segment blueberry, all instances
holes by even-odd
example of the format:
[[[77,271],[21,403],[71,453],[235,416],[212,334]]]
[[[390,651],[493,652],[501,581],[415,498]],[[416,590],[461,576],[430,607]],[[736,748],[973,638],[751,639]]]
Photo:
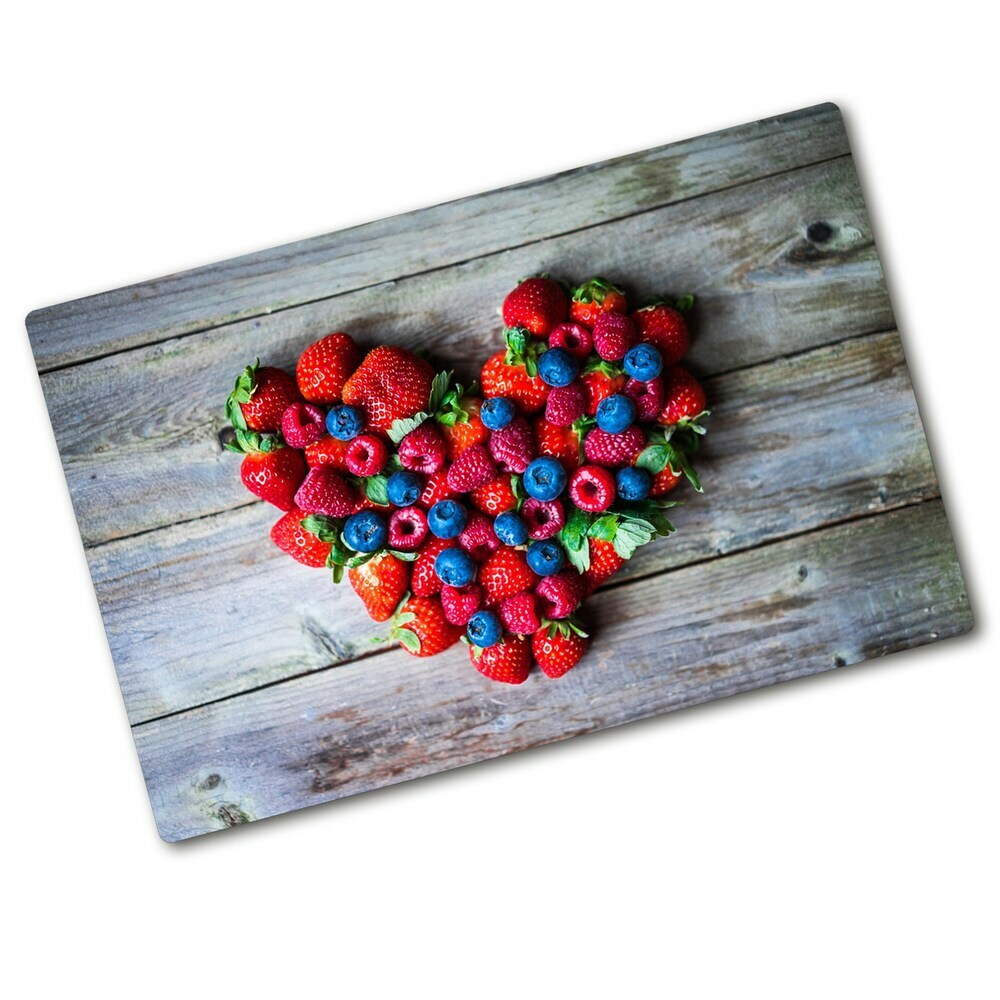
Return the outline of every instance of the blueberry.
[[[501,430],[515,418],[516,410],[514,403],[506,397],[491,397],[484,401],[480,410],[480,419],[487,428],[494,431]]]
[[[620,433],[627,429],[635,420],[636,411],[634,402],[627,396],[620,394],[615,394],[605,398],[598,406],[596,415],[598,427],[608,433]]]
[[[503,634],[503,627],[497,614],[487,610],[481,610],[472,615],[467,624],[466,634],[470,642],[476,646],[483,648],[489,647],[499,642]]]
[[[564,553],[560,545],[550,540],[540,540],[532,542],[527,551],[526,558],[529,567],[540,576],[548,576],[556,573],[563,568],[565,558]]]
[[[623,366],[625,371],[631,378],[644,382],[650,381],[661,374],[663,367],[662,358],[659,351],[653,344],[645,343],[640,343],[629,349],[624,358]]]
[[[364,411],[358,407],[338,404],[331,408],[326,417],[326,427],[329,434],[339,440],[346,441],[351,440],[361,433],[364,428],[366,420]]]
[[[515,511],[507,511],[497,516],[493,525],[496,536],[504,545],[513,546],[524,544],[528,538],[528,528],[522,518]]]
[[[392,474],[387,480],[387,491],[389,502],[398,507],[407,507],[415,505],[423,491],[423,484],[421,479],[416,473],[409,471],[399,471]]]
[[[616,475],[616,483],[618,495],[625,501],[634,501],[644,499],[649,495],[652,484],[652,476],[646,470],[631,466],[626,466],[618,471]]]
[[[579,364],[570,352],[563,348],[557,347],[545,351],[538,359],[538,376],[548,385],[554,387],[562,387],[568,385],[575,379],[578,372]]]
[[[462,549],[452,548],[443,551],[436,556],[434,567],[435,573],[443,583],[453,587],[462,587],[472,582],[475,576],[476,564],[472,557]]]
[[[465,508],[455,501],[446,499],[435,503],[428,512],[427,516],[428,526],[432,534],[439,538],[448,539],[457,537],[465,527],[467,520],[467,513]]]
[[[553,500],[562,493],[566,485],[567,478],[565,470],[559,461],[551,457],[541,457],[531,462],[523,475],[523,483],[525,490],[530,496],[543,501]]]
[[[387,541],[388,530],[385,518],[373,511],[363,511],[353,515],[346,520],[344,527],[344,540],[349,547],[359,552],[373,552],[383,547]]]

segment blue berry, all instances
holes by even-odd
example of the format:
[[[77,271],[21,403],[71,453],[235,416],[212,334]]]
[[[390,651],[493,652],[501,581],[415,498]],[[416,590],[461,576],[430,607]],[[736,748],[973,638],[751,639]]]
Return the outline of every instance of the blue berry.
[[[577,359],[564,348],[556,347],[546,351],[537,359],[538,375],[547,385],[554,387],[563,387],[571,383],[577,376],[579,365]]]
[[[480,419],[487,428],[493,431],[500,430],[509,425],[516,415],[516,408],[513,402],[505,397],[491,397],[483,401],[480,411]]]
[[[636,414],[635,403],[628,397],[621,394],[614,394],[602,400],[598,406],[596,415],[598,427],[608,433],[620,433],[624,431],[634,422]]]
[[[531,462],[523,475],[522,483],[528,495],[542,501],[553,500],[562,493],[566,485],[567,478],[565,470],[562,465],[557,459],[547,456],[538,458]]]
[[[646,470],[631,466],[625,466],[616,473],[616,485],[618,494],[623,500],[630,501],[642,500],[649,495],[652,485],[652,476]]]
[[[388,532],[386,521],[381,515],[373,511],[366,510],[355,514],[348,518],[344,526],[344,539],[347,545],[356,551],[365,553],[372,552],[382,548],[386,543]]]
[[[624,357],[623,366],[625,371],[631,378],[644,382],[650,381],[661,374],[663,367],[662,357],[659,351],[652,343],[640,343],[629,349]]]
[[[537,540],[532,542],[527,551],[526,560],[530,568],[540,576],[547,576],[557,573],[564,566],[565,556],[563,550],[559,544],[549,540]]]
[[[472,582],[475,576],[476,565],[471,555],[462,549],[452,548],[443,551],[436,556],[434,567],[435,573],[444,584],[454,587],[463,587]]]
[[[528,538],[528,528],[522,518],[515,511],[506,511],[496,517],[493,527],[497,538],[504,544],[510,546],[517,546],[525,543]]]
[[[326,427],[329,434],[339,440],[346,441],[351,440],[361,433],[365,425],[365,413],[360,407],[338,404],[333,406],[327,414],[326,421]]]
[[[408,507],[416,504],[423,490],[423,484],[421,479],[416,473],[409,471],[399,471],[392,474],[387,480],[387,491],[389,502],[398,507]]]
[[[465,508],[455,501],[446,499],[435,503],[428,512],[427,519],[430,532],[438,538],[449,539],[457,537],[465,527],[467,520],[467,513]]]
[[[466,627],[466,634],[470,642],[476,646],[483,648],[489,647],[499,642],[503,634],[503,627],[499,616],[491,611],[483,610],[475,613],[469,620]]]

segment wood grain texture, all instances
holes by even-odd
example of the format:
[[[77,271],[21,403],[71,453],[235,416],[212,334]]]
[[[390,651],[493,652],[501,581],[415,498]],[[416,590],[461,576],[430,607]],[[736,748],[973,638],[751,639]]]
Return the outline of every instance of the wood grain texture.
[[[844,158],[605,224],[596,238],[559,237],[418,277],[356,292],[215,330],[209,335],[180,338],[44,375],[42,381],[82,535],[89,545],[246,504],[233,456],[221,448],[222,404],[241,361],[259,355],[268,363],[290,367],[305,345],[333,328],[345,328],[369,344],[383,340],[408,346],[431,345],[443,361],[469,377],[499,344],[497,308],[517,276],[547,270],[576,277],[601,272],[627,276],[638,301],[665,289],[698,293],[697,324],[712,334],[695,340],[689,363],[703,375],[728,370],[894,324],[853,164]],[[809,222],[828,220],[832,236],[820,245],[805,236]]]
[[[849,152],[839,109],[828,104],[631,155],[510,187],[39,310],[30,315],[27,322],[38,369],[45,370],[245,318],[283,309],[595,225],[656,206],[669,204]]]
[[[707,384],[714,412],[700,464],[707,493],[703,498],[682,487],[674,495],[688,503],[672,512],[679,533],[644,549],[626,567],[627,576],[643,576],[879,510],[887,510],[939,494],[897,333],[892,332],[861,338],[711,379]],[[347,584],[334,588],[324,572],[300,567],[272,546],[266,535],[279,513],[262,503],[89,549],[92,574],[132,724],[373,652],[370,637],[387,631],[371,622]],[[262,601],[260,580],[267,579],[267,599]]]
[[[302,678],[136,728],[133,732],[162,838],[176,840],[707,701],[959,634],[971,628],[971,616],[941,503],[931,501],[610,589],[594,607],[599,629],[587,661],[556,683],[535,672],[522,687],[499,686],[477,675],[461,647],[422,662],[401,651]]]

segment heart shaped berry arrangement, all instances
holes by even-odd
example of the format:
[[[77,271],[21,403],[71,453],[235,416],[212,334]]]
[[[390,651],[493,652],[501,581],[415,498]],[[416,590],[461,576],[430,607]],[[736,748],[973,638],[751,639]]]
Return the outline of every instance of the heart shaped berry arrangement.
[[[285,512],[269,532],[275,545],[304,565],[331,569],[335,583],[346,575],[374,621],[392,621],[391,638],[415,656],[431,656],[464,640],[476,670],[492,680],[515,684],[527,680],[533,660],[549,678],[561,677],[579,662],[589,642],[578,615],[583,600],[621,568],[639,547],[674,530],[664,511],[676,504],[664,498],[685,478],[702,490],[691,463],[707,413],[704,389],[679,363],[690,342],[685,317],[694,297],[657,301],[630,313],[622,289],[597,277],[567,292],[547,275],[521,281],[502,303],[505,347],[486,360],[480,375],[481,396],[407,349],[379,345],[364,356],[348,333],[332,333],[306,348],[292,374],[257,362],[240,373],[225,409],[235,435],[228,447],[244,455],[240,477],[251,492]]]

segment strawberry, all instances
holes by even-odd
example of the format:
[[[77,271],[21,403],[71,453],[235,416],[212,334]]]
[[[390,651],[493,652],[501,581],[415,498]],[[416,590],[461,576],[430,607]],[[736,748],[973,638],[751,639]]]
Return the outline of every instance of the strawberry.
[[[624,291],[603,278],[595,277],[573,290],[570,303],[570,319],[591,329],[601,315],[608,312],[625,313],[627,309],[627,304]]]
[[[497,470],[489,451],[485,445],[477,444],[465,450],[448,469],[447,477],[448,485],[458,493],[466,493],[496,478]]]
[[[524,415],[530,415],[542,409],[547,399],[549,388],[537,374],[537,361],[542,345],[532,340],[528,331],[522,327],[505,330],[506,349],[491,356],[483,366],[479,377],[484,397],[504,396],[512,400]]]
[[[541,418],[537,418],[533,425],[538,455],[556,457],[569,473],[579,466],[581,461],[580,452],[581,445],[579,432],[574,427],[560,427]]]
[[[441,432],[447,444],[447,456],[449,461],[453,461],[465,450],[473,445],[486,442],[489,437],[489,431],[482,422],[479,415],[482,401],[479,397],[462,396],[453,409],[455,415],[453,423],[450,417],[439,417]]]
[[[448,466],[444,466],[437,472],[427,477],[423,490],[417,504],[426,511],[440,500],[457,498],[460,494],[450,486],[447,479]]]
[[[403,348],[379,346],[369,352],[356,370],[344,384],[342,398],[346,404],[360,407],[364,410],[369,428],[388,432],[396,420],[411,417],[428,407],[435,371],[429,363]]]
[[[631,317],[637,328],[641,340],[652,344],[659,349],[665,366],[677,365],[688,349],[690,340],[686,320],[680,311],[664,302],[659,302],[647,306],[632,313]]]
[[[506,327],[524,327],[537,337],[546,337],[553,328],[566,320],[568,313],[568,301],[565,293],[559,284],[546,276],[524,279],[505,298],[502,309],[503,320]]]
[[[398,446],[400,464],[405,468],[425,475],[429,475],[439,471],[444,464],[447,452],[447,445],[438,427],[432,421],[425,421],[402,438]]]
[[[582,382],[574,381],[568,385],[551,389],[546,403],[545,414],[545,420],[560,427],[569,427],[586,413],[587,399],[587,393]]]
[[[584,587],[582,578],[574,569],[564,569],[557,573],[541,579],[534,592],[539,598],[539,614],[547,619],[560,619],[568,617],[577,609],[583,599]]]
[[[594,590],[617,572],[627,561],[617,553],[612,542],[594,538],[588,538],[590,567],[582,574],[585,596],[589,596]]]
[[[476,670],[491,680],[503,683],[520,684],[527,680],[531,667],[531,645],[528,639],[510,635],[506,635],[501,641],[485,649],[470,645],[470,659]]]
[[[305,456],[307,464],[311,467],[322,465],[329,465],[337,471],[349,471],[346,460],[347,451],[351,445],[351,441],[342,441],[329,435],[325,435],[313,444],[308,445],[305,449]]]
[[[674,472],[668,463],[662,471],[654,475],[650,493],[650,497],[663,496],[673,490],[683,477],[682,472]]]
[[[472,504],[480,511],[495,518],[499,514],[515,508],[518,502],[512,488],[512,474],[504,474],[471,491],[469,495]]]
[[[306,465],[300,452],[294,449],[273,445],[273,439],[264,439],[263,445],[271,450],[248,450],[241,464],[240,473],[243,483],[250,492],[284,511],[290,511],[296,506],[295,495],[306,475]]]
[[[458,588],[447,585],[442,586],[440,597],[445,616],[451,624],[464,627],[472,616],[482,607],[482,595],[481,588],[475,583]]]
[[[409,598],[394,617],[390,638],[395,639],[411,656],[426,657],[436,655],[458,642],[461,635],[461,629],[449,622],[445,616],[440,600],[435,598],[414,596]]]
[[[393,614],[408,589],[409,584],[410,568],[408,564],[389,553],[380,553],[359,566],[348,570],[348,579],[355,592],[361,599],[370,617],[377,622],[387,621]]]
[[[480,511],[476,510],[468,513],[467,521],[465,526],[458,536],[458,545],[479,561],[484,560],[500,546],[500,542],[493,529],[493,519]]]
[[[588,462],[607,468],[613,468],[634,463],[646,446],[646,435],[638,425],[633,424],[623,432],[614,434],[605,431],[597,427],[591,429],[584,440],[584,453]]]
[[[635,325],[629,317],[620,313],[605,313],[596,320],[593,329],[593,343],[595,351],[604,361],[622,361],[628,349],[638,341],[638,332]]]
[[[500,604],[500,617],[507,632],[517,635],[530,635],[537,631],[541,626],[537,608],[537,599],[534,593],[529,591],[525,591],[507,598]]]
[[[317,535],[303,527],[302,522],[308,515],[300,509],[294,507],[274,524],[270,531],[270,537],[277,547],[303,565],[314,567],[325,567],[331,551],[331,543],[322,541]]]
[[[331,517],[347,517],[356,512],[358,500],[356,493],[340,475],[329,466],[319,466],[309,470],[295,494],[295,504],[306,512]]]
[[[563,676],[578,663],[586,651],[590,640],[571,622],[560,622],[536,632],[532,637],[531,643],[533,655],[541,670],[547,677],[555,679]]]
[[[299,359],[296,368],[296,380],[301,394],[308,402],[328,405],[341,401],[341,396],[345,383],[357,368],[361,360],[360,350],[350,335],[338,332],[329,334],[305,349]]]
[[[504,472],[523,473],[536,455],[536,448],[531,426],[524,417],[518,416],[505,427],[492,433],[489,439],[489,451],[493,458]]]
[[[661,425],[671,425],[694,422],[697,418],[706,413],[706,396],[703,388],[687,370],[678,365],[664,373],[665,404],[656,418]]]
[[[584,371],[579,377],[586,394],[586,413],[590,416],[595,416],[600,403],[606,398],[622,391],[628,380],[624,373],[619,373],[611,365],[603,364],[597,369],[590,371]]]
[[[524,552],[513,548],[503,547],[494,552],[480,567],[478,580],[483,592],[484,603],[488,606],[497,605],[509,596],[534,588],[539,578],[528,566]]]
[[[227,416],[235,429],[262,432],[276,432],[280,429],[282,414],[293,403],[303,402],[294,378],[285,371],[272,367],[260,367],[258,359],[253,365],[248,365],[236,379],[234,389],[227,400],[226,409]]]
[[[457,547],[456,542],[452,540],[441,539],[436,537],[429,537],[419,551],[416,559],[412,565],[411,590],[415,596],[430,596],[440,592],[442,583],[435,571],[435,562],[438,555],[444,550]]]

